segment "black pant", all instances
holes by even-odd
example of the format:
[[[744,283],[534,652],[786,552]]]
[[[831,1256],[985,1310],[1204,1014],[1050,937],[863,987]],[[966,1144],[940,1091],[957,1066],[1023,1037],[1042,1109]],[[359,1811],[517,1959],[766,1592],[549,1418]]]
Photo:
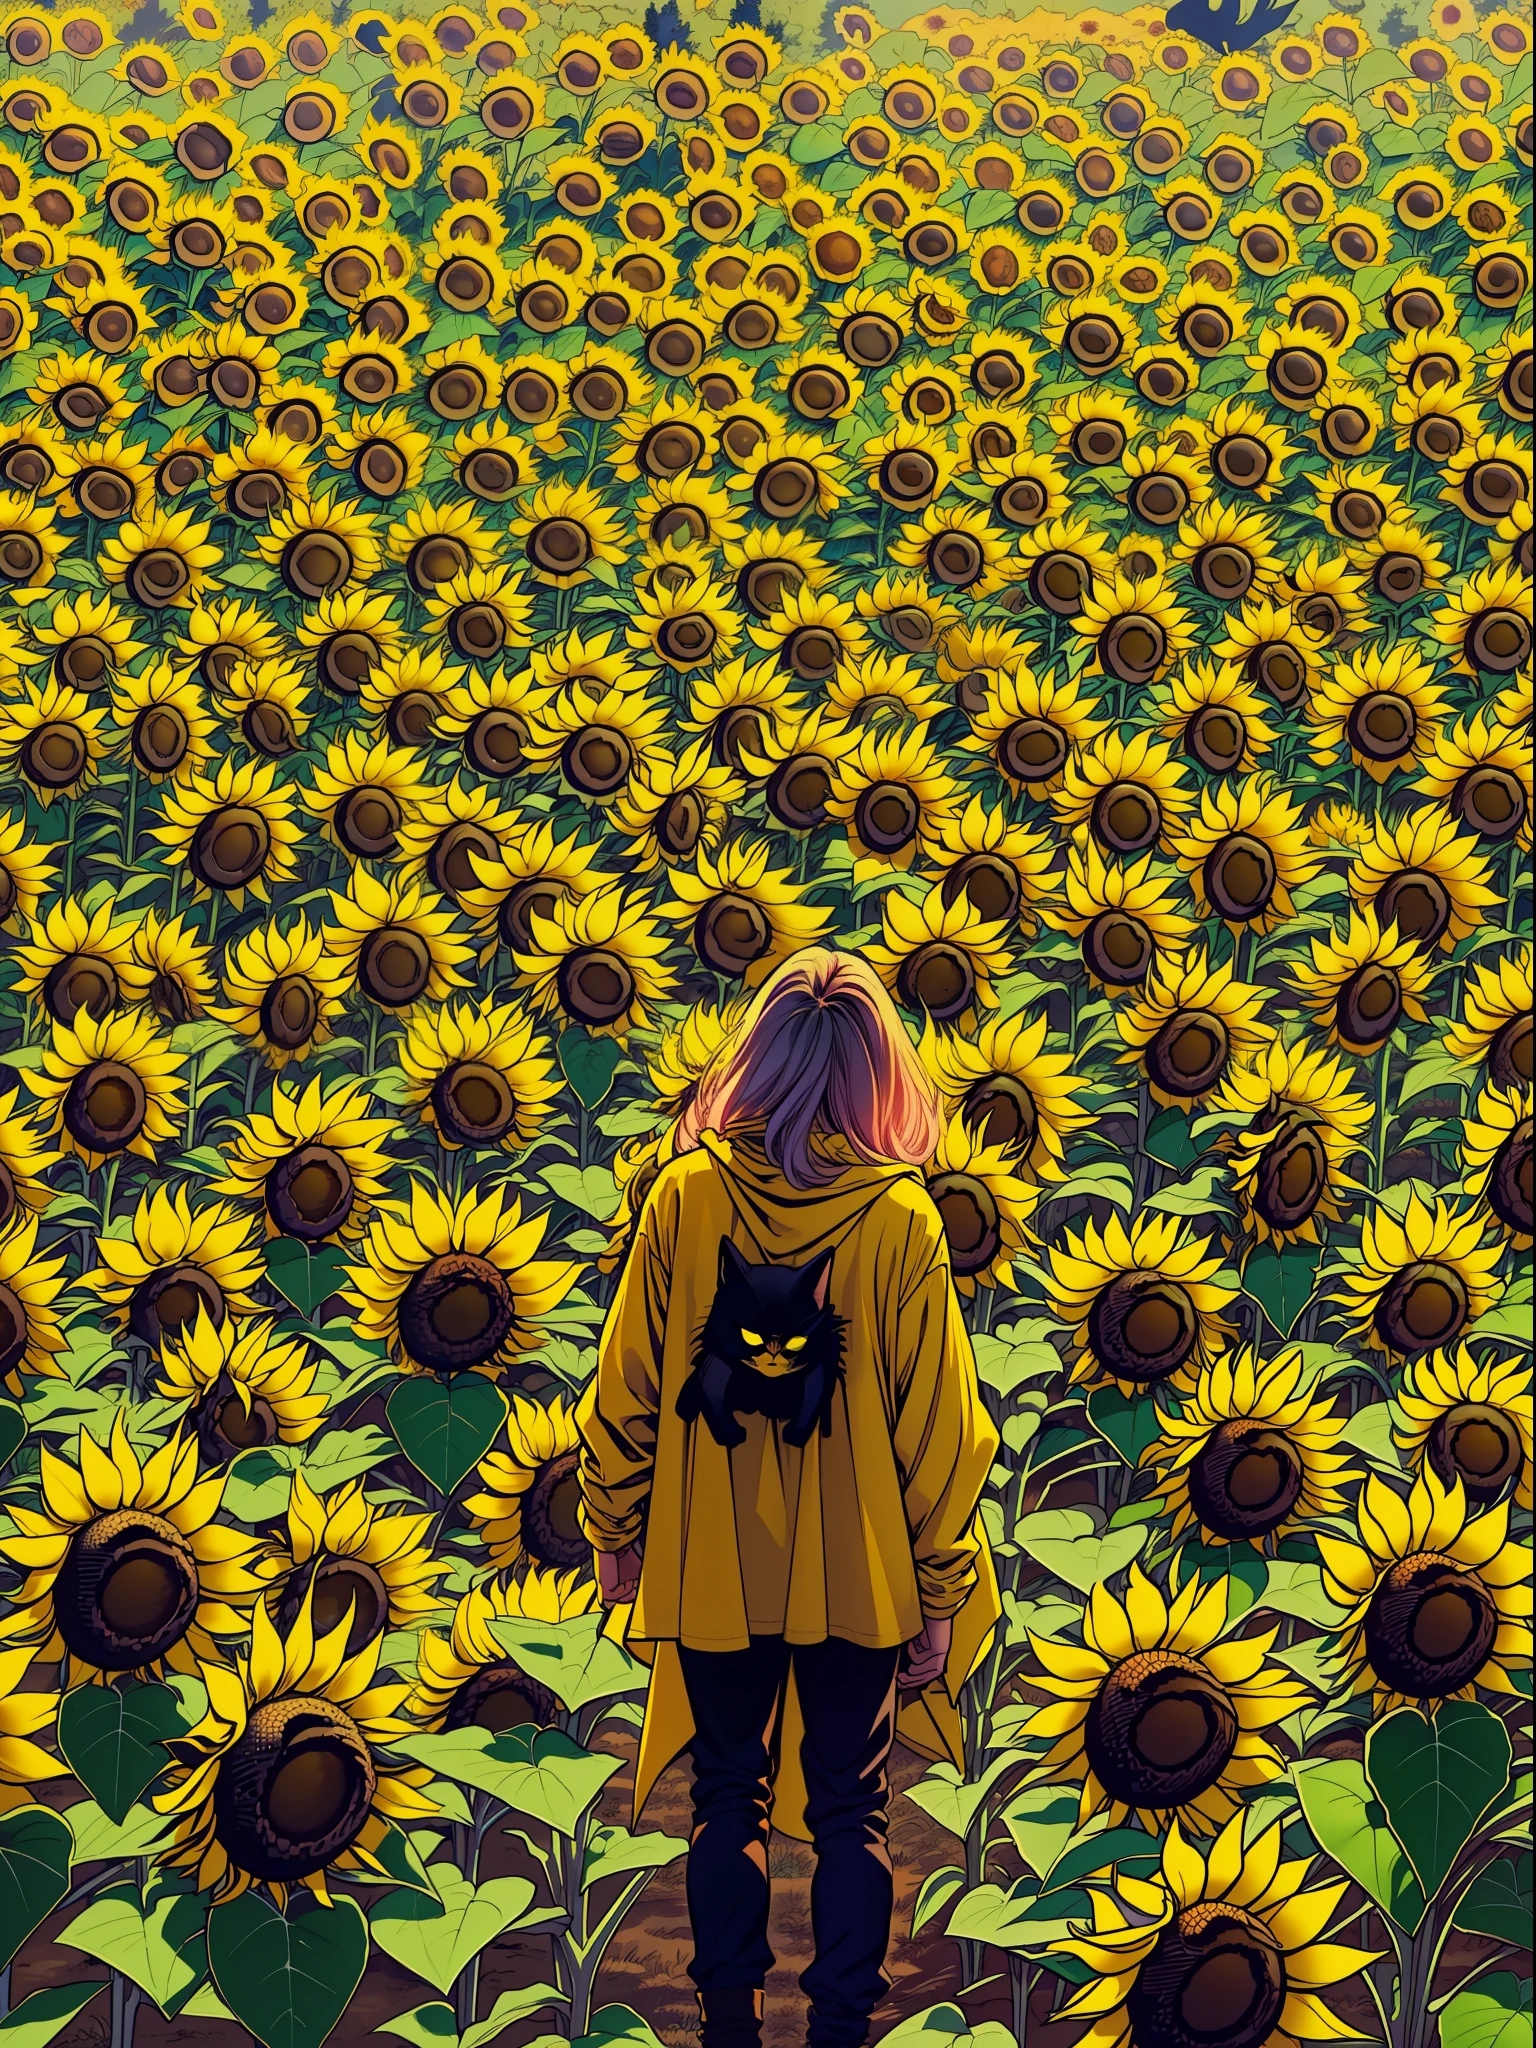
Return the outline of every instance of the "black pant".
[[[784,1692],[792,1663],[804,1724],[801,1758],[807,1793],[807,1815],[817,1859],[810,1898],[816,1957],[799,1981],[811,2002],[810,2040],[814,2048],[857,2048],[867,2037],[870,2014],[889,1983],[882,1967],[889,1938],[893,1888],[887,1844],[887,1762],[894,1734],[898,1648],[869,1649],[835,1637],[810,1645],[790,1645],[779,1636],[756,1636],[744,1651],[704,1652],[681,1648],[681,1664],[696,1728],[693,1740],[695,1822],[687,1868],[687,1895],[696,1951],[690,1973],[707,2009],[709,1992],[763,1985],[774,1958],[768,1944],[769,1882],[767,1865],[769,1782],[777,1757]]]

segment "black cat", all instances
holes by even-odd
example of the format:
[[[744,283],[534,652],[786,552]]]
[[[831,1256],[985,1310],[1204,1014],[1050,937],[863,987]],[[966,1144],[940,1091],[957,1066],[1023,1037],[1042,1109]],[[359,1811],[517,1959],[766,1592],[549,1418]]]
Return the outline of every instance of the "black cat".
[[[784,1441],[802,1447],[819,1424],[822,1434],[829,1433],[833,1394],[843,1374],[843,1322],[826,1304],[833,1251],[825,1250],[804,1266],[751,1265],[727,1237],[720,1241],[718,1288],[698,1340],[693,1371],[678,1397],[677,1412],[686,1422],[703,1418],[716,1440],[728,1449],[746,1440],[736,1412],[760,1413],[784,1422]]]

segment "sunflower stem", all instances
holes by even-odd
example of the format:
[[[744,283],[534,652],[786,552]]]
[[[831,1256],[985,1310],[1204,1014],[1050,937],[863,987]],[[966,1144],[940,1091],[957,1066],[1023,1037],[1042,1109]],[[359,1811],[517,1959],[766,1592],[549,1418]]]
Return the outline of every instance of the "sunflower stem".
[[[1390,1062],[1390,1038],[1383,1045],[1378,1056],[1374,1135],[1375,1150],[1373,1187],[1379,1193],[1385,1184],[1385,1166],[1389,1119],[1387,1102]]]

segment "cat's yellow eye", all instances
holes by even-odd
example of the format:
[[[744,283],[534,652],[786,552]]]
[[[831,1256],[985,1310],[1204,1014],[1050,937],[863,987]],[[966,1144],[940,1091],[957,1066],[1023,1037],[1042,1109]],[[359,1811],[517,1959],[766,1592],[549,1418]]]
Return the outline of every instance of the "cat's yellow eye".
[[[805,1336],[794,1336],[787,1339],[784,1348],[788,1353],[797,1353],[805,1347],[807,1340]]]
[[[741,1336],[744,1343],[754,1348],[762,1347],[764,1340],[760,1334],[744,1327],[741,1332]]]

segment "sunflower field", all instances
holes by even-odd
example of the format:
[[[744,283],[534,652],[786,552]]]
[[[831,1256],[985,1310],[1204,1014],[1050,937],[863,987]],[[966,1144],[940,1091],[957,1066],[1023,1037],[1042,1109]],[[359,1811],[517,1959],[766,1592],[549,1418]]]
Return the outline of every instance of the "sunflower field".
[[[59,1],[0,16],[0,1946],[0,2044],[631,2044],[689,2039],[657,2006],[604,1996],[604,1959],[687,1851],[621,1798],[648,1677],[599,1605],[579,1516],[574,1413],[633,1222],[697,1078],[777,964],[812,943],[862,951],[907,1016],[948,1119],[928,1172],[1003,1447],[983,1507],[1007,1612],[963,1696],[964,1756],[907,1771],[897,1808],[927,1830],[897,1931],[909,1965],[879,2029],[903,2048],[1273,2048],[1359,2037],[1406,2048],[1530,2048],[1531,1004],[1531,29],[1522,15],[1436,0],[1425,27],[1300,7],[1250,47],[1230,7],[991,19],[954,9],[623,9],[491,0],[418,18],[147,5],[130,19]]]

